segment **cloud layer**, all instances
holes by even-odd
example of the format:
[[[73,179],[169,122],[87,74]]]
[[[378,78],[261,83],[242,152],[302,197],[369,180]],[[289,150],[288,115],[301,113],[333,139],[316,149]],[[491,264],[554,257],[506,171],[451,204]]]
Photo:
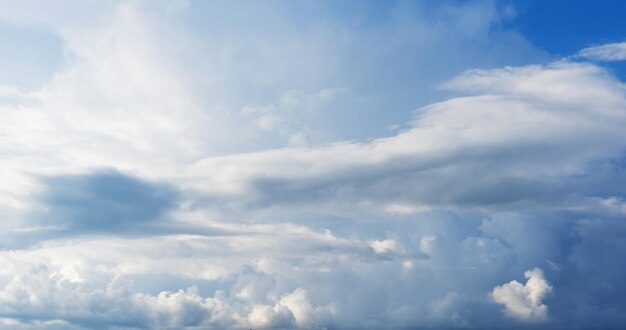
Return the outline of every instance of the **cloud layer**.
[[[0,321],[6,329],[131,329],[266,328],[270,329],[545,328],[619,328],[626,324],[626,310],[623,256],[626,252],[626,178],[624,156],[626,142],[626,99],[624,83],[599,64],[577,60],[616,57],[612,45],[584,49],[581,56],[554,62],[503,23],[513,18],[515,10],[493,1],[363,5],[322,3],[247,4],[254,31],[239,26],[234,7],[212,3],[172,2],[167,4],[98,2],[95,12],[69,1],[79,15],[57,14],[43,17],[18,8],[13,15],[0,14],[3,23],[40,29],[60,41],[68,57],[43,86],[28,90],[4,81],[0,87],[0,174],[0,213],[4,220],[0,228]],[[211,14],[212,20],[196,17],[197,12]]]

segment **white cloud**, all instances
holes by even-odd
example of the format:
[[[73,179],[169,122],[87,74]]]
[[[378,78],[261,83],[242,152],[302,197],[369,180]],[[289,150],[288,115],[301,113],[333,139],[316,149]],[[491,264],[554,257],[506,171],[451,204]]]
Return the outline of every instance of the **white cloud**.
[[[318,203],[325,201],[363,203],[396,213],[410,213],[416,209],[397,206],[418,205],[423,209],[438,205],[499,204],[524,200],[539,201],[534,189],[554,180],[584,172],[589,162],[614,156],[624,147],[626,116],[623,110],[626,104],[621,83],[593,64],[555,63],[551,65],[471,71],[455,79],[446,86],[472,96],[454,98],[419,109],[411,128],[391,137],[364,142],[343,142],[316,148],[289,148],[204,159],[187,168],[188,178],[184,185],[223,197],[234,196],[239,206],[246,203],[264,205],[297,200]]]
[[[0,293],[2,304],[1,313],[7,317],[19,317],[23,314],[37,315],[39,319],[64,319],[79,325],[84,322],[94,325],[122,326],[126,323],[141,327],[177,328],[215,323],[219,324],[224,303],[219,296],[212,298],[204,298],[198,295],[197,288],[192,287],[188,289],[173,292],[163,291],[156,295],[133,293],[129,290],[131,285],[118,278],[114,278],[103,288],[94,288],[87,282],[73,281],[50,269],[45,265],[38,265],[10,280]]]
[[[577,56],[592,60],[601,61],[622,61],[626,60],[626,42],[622,42],[620,43],[613,43],[590,47],[582,49]]]
[[[399,203],[391,203],[393,204],[390,204],[386,207],[386,211],[390,213],[391,214],[403,215],[407,215],[425,211],[427,211],[430,209],[427,207],[403,204]]]
[[[28,102],[20,101],[18,106],[3,102],[3,120],[0,124],[3,133],[2,152],[11,156],[12,162],[0,165],[5,178],[0,200],[8,209],[25,208],[28,198],[37,185],[25,172],[40,175],[90,171],[102,167],[112,167],[146,177],[179,181],[181,185],[197,180],[213,184],[218,192],[240,190],[239,184],[252,178],[245,175],[239,179],[241,165],[221,166],[215,175],[207,173],[198,178],[186,167],[197,160],[219,154],[232,154],[239,150],[257,149],[258,145],[249,141],[264,139],[244,124],[234,106],[245,101],[229,102],[247,93],[227,92],[220,89],[227,85],[240,92],[237,86],[231,86],[231,78],[247,82],[252,74],[263,89],[267,89],[266,79],[276,80],[277,100],[270,102],[246,101],[253,110],[264,104],[269,107],[262,111],[244,111],[255,126],[271,131],[285,130],[279,134],[282,145],[304,146],[330,140],[333,135],[318,128],[329,126],[315,116],[335,117],[336,109],[319,110],[352,89],[328,87],[317,78],[292,86],[293,79],[314,76],[331,77],[335,66],[310,68],[310,60],[300,64],[287,61],[283,58],[306,58],[319,55],[307,53],[300,40],[313,40],[323,45],[324,55],[316,57],[315,63],[335,63],[327,58],[346,50],[342,47],[336,48],[335,32],[322,29],[311,32],[317,38],[297,38],[286,43],[272,39],[272,49],[242,40],[243,50],[222,42],[216,35],[199,44],[179,25],[184,6],[173,5],[153,6],[140,2],[101,4],[106,9],[97,17],[90,11],[88,23],[80,19],[50,20],[39,16],[17,15],[13,19],[20,24],[44,25],[63,39],[68,62],[41,90],[26,94],[9,88],[10,95],[28,95]],[[491,5],[485,4],[458,8],[447,7],[445,20],[462,15],[466,20],[462,24],[481,36],[497,14]],[[190,61],[201,67],[205,76],[199,79],[195,73],[198,68],[181,64],[192,55],[202,51],[214,62]],[[263,65],[255,52],[264,53],[275,65]],[[241,63],[234,63],[237,54],[251,49],[252,55],[245,54]],[[429,31],[438,38],[448,38],[448,31]],[[476,10],[486,13],[468,17],[464,13]],[[417,22],[404,21],[404,28],[411,29]],[[278,71],[290,66],[284,78]],[[321,122],[314,129],[309,122]],[[31,13],[19,7],[16,12]],[[364,103],[356,93],[353,98]],[[71,8],[79,6],[71,1]]]
[[[2,216],[0,263],[0,322],[12,327],[88,328],[101,327],[178,328],[201,327],[329,328],[484,327],[493,325],[492,305],[485,296],[489,291],[514,319],[547,320],[547,307],[542,299],[552,290],[539,269],[526,272],[527,283],[512,282],[492,288],[540,261],[560,265],[548,275],[556,277],[572,268],[595,279],[595,287],[573,273],[550,308],[550,315],[567,326],[575,323],[566,301],[580,289],[609,301],[620,292],[622,270],[596,275],[596,262],[609,264],[616,259],[596,260],[587,251],[621,250],[623,225],[609,220],[578,221],[590,214],[609,218],[624,213],[623,173],[610,162],[626,148],[624,85],[596,64],[564,62],[486,70],[470,70],[445,84],[441,90],[457,95],[415,110],[415,118],[392,136],[320,144],[334,137],[323,127],[363,123],[362,133],[387,122],[362,109],[375,106],[377,115],[397,113],[403,106],[369,95],[384,87],[410,86],[412,96],[421,84],[386,85],[391,75],[412,75],[404,60],[398,68],[368,64],[390,61],[389,53],[414,47],[411,58],[444,63],[461,59],[442,59],[438,54],[461,54],[463,62],[493,54],[485,50],[497,7],[488,1],[459,6],[447,4],[432,20],[415,21],[406,14],[423,10],[422,3],[395,8],[389,24],[373,31],[355,22],[366,34],[329,22],[302,32],[285,23],[279,9],[269,11],[279,30],[294,31],[287,36],[262,39],[254,34],[213,32],[201,43],[182,30],[180,8],[148,10],[146,2],[116,4],[84,28],[75,23],[55,28],[65,43],[69,63],[42,89],[31,93],[0,85],[1,208]],[[70,173],[90,173],[101,166],[178,187],[181,201],[165,213],[158,229],[142,217],[145,233],[112,230],[67,237],[36,235],[55,230],[53,219],[43,217],[34,227],[23,225],[35,208],[53,209],[52,201],[37,200],[47,177]],[[120,200],[109,205],[96,189],[85,189],[94,205],[119,207],[123,216],[138,210],[123,193],[133,193],[121,186]],[[593,301],[574,301],[581,310],[597,310],[597,315],[611,314]],[[86,215],[81,223],[90,224],[89,213],[62,205],[69,216]],[[34,237],[27,250],[14,247],[25,232]],[[456,51],[469,41],[479,44],[475,50]],[[359,86],[371,73],[376,79],[371,87]],[[75,192],[70,186],[58,191],[60,199]],[[359,47],[375,43],[372,56]],[[341,97],[357,100],[345,108]],[[433,56],[425,45],[437,45]],[[190,55],[193,65],[182,65]],[[259,10],[249,3],[245,10]],[[350,86],[343,90],[326,86]],[[614,286],[616,294],[603,290]]]
[[[414,325],[479,327],[490,319],[472,317],[488,313],[484,295],[502,280],[496,275],[548,259],[563,263],[568,260],[558,254],[561,234],[537,233],[524,221],[465,218],[459,214],[474,204],[488,214],[518,200],[533,200],[538,192],[527,186],[558,185],[559,180],[586,173],[589,162],[611,157],[624,147],[624,100],[620,83],[593,64],[559,63],[550,65],[468,72],[446,86],[470,94],[421,108],[411,127],[392,137],[360,142],[342,142],[325,146],[291,148],[207,158],[187,166],[186,156],[163,163],[155,161],[149,171],[141,168],[156,155],[139,148],[137,154],[147,157],[140,162],[127,161],[140,174],[165,181],[183,189],[186,205],[171,213],[173,223],[189,225],[205,235],[152,235],[135,239],[82,237],[46,241],[26,250],[2,252],[4,288],[0,295],[7,317],[19,319],[31,314],[46,320],[62,318],[76,325],[86,319],[93,322],[138,324],[142,327],[228,326],[281,327],[330,327],[348,324],[365,328]],[[514,281],[493,290],[493,299],[503,304],[511,317],[541,320],[548,316],[543,300],[550,287],[536,271],[531,271],[526,285]],[[145,292],[150,280],[125,286],[125,278],[166,276],[177,279],[170,288]],[[342,218],[327,222],[305,219],[311,211]],[[184,282],[214,283],[211,290],[201,293]],[[569,194],[588,194],[586,185],[566,186]],[[32,111],[43,118],[36,127],[55,127],[41,110]],[[81,155],[86,145],[69,150],[59,149],[59,155]],[[526,237],[540,238],[551,255],[530,243]],[[435,316],[425,316],[434,300],[443,302]],[[96,310],[80,307],[96,305],[82,296],[106,302]],[[568,93],[579,88],[584,95],[573,103]],[[58,133],[59,145],[72,145],[66,133]],[[539,199],[534,202],[550,208],[557,204]],[[32,145],[40,149],[45,139],[37,138]],[[19,132],[8,130],[22,144]],[[35,164],[32,168],[44,172],[45,166]],[[23,127],[26,116],[13,124]],[[56,169],[65,169],[62,156]],[[96,161],[75,165],[80,169]],[[518,231],[505,231],[516,223]],[[45,271],[32,271],[45,264]],[[382,295],[387,299],[370,299]]]
[[[545,321],[548,317],[548,306],[542,303],[543,298],[552,292],[552,288],[545,279],[542,270],[538,268],[533,269],[525,272],[524,275],[527,280],[526,284],[522,284],[515,280],[503,285],[495,287],[490,295],[496,303],[504,305],[506,314],[523,321]]]
[[[284,328],[293,326],[293,315],[290,310],[282,306],[277,306],[275,307],[267,305],[255,305],[247,318],[247,322],[251,327],[266,328]]]
[[[370,245],[374,251],[379,254],[383,254],[391,252],[394,253],[401,253],[405,252],[403,247],[396,241],[392,239],[387,239],[383,240],[376,240],[371,242]]]

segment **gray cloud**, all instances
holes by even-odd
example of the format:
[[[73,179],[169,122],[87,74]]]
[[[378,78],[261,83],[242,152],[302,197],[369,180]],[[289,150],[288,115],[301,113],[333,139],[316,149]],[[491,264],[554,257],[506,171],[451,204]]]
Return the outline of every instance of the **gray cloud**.
[[[179,194],[176,189],[166,184],[149,182],[111,170],[77,175],[67,175],[43,178],[43,191],[36,197],[45,210],[43,214],[37,216],[36,221],[42,225],[60,226],[71,231],[121,231],[139,227],[148,223],[163,220],[164,215],[175,207],[179,199]]]
[[[158,182],[149,181],[111,169],[95,171],[88,173],[41,177],[38,180],[41,185],[38,192],[32,196],[34,207],[20,221],[18,228],[14,228],[0,240],[4,248],[22,248],[46,241],[76,236],[91,236],[96,235],[138,237],[164,235],[188,234],[210,236],[228,236],[233,234],[233,230],[205,223],[199,224],[187,221],[179,221],[172,213],[181,210],[181,203],[186,199],[191,198],[170,184]]]

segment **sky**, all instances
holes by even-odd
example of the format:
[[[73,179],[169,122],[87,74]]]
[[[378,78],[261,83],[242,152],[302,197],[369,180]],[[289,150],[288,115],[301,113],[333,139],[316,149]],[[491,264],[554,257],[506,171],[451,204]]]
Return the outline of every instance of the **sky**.
[[[623,19],[626,2],[470,0],[416,1],[204,1],[194,0],[148,1],[61,0],[53,2],[0,0],[0,289],[0,329],[618,329],[626,327],[626,25]]]

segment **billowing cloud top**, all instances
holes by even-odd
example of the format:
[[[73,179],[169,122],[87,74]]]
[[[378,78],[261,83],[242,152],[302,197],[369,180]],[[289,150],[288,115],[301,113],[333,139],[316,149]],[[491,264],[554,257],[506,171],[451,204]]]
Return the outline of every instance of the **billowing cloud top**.
[[[514,7],[497,2],[325,3],[248,3],[244,6],[209,2],[95,2],[85,9],[85,3],[69,1],[46,13],[31,10],[31,2],[12,3],[0,16],[0,33],[46,49],[43,53],[61,53],[60,59],[38,56],[32,61],[45,64],[32,80],[7,76],[0,81],[0,174],[0,213],[3,217],[0,235],[0,324],[6,329],[279,329],[622,328],[626,323],[626,262],[626,171],[626,88],[619,75],[587,59],[618,60],[620,43],[588,48],[566,60],[552,58],[506,24],[516,16]],[[30,59],[15,55],[18,67]]]

